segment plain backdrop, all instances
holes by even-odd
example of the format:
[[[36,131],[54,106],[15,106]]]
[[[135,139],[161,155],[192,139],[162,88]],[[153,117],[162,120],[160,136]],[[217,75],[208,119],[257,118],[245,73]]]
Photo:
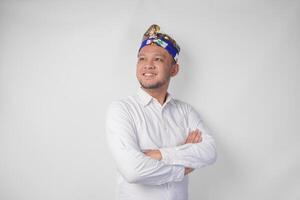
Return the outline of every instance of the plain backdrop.
[[[224,0],[176,1],[172,0],[84,1],[55,0],[51,1],[25,0],[0,0],[0,200],[114,200],[116,169],[106,145],[104,121],[107,107],[110,102],[135,93],[139,86],[135,76],[136,57],[143,33],[153,23],[159,24],[162,30],[175,38],[181,46],[179,75],[172,79],[170,91],[174,96],[191,104],[198,110],[217,141],[218,161],[212,166],[194,171],[190,176],[190,200],[300,200],[300,194],[300,112],[299,108],[300,26],[300,0]]]

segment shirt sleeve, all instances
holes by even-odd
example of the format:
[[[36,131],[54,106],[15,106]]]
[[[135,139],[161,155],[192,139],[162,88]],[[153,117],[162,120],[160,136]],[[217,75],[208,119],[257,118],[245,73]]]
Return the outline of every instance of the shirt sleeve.
[[[162,161],[166,163],[166,164],[179,165],[186,167],[193,168],[200,168],[214,163],[217,157],[216,148],[215,142],[208,129],[204,125],[202,120],[198,112],[189,105],[188,120],[188,129],[192,131],[193,130],[199,129],[202,134],[202,142],[198,143],[190,143],[174,147],[170,147],[164,148],[159,149],[162,155]]]
[[[130,117],[130,115],[125,106],[120,102],[116,101],[111,104],[108,110],[106,118],[106,126],[107,142],[117,166],[117,168],[120,173],[124,178],[124,179],[130,183],[137,183],[151,185],[158,185],[170,182],[174,182],[183,180],[184,176],[184,167],[177,165],[169,165],[161,161],[156,160],[151,158],[143,153],[140,149],[138,144],[138,140],[135,133],[135,127],[133,121]]]

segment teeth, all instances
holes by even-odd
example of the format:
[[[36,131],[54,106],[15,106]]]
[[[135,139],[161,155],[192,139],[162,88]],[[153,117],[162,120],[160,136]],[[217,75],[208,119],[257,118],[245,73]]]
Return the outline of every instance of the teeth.
[[[144,76],[154,76],[156,74],[150,73],[144,73]]]

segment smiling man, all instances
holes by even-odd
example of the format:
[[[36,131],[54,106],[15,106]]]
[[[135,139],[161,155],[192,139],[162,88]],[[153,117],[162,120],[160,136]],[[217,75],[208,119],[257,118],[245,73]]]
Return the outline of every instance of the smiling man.
[[[118,170],[118,178],[117,199],[122,200],[188,200],[188,176],[196,169],[202,168],[215,162],[216,158],[216,149],[214,140],[204,125],[198,112],[190,105],[172,97],[168,90],[169,84],[172,77],[176,76],[179,71],[179,66],[177,62],[180,49],[175,40],[168,35],[160,32],[160,27],[157,25],[152,25],[144,35],[138,54],[136,75],[141,87],[136,95],[130,96],[112,103],[108,110],[106,124],[107,140]]]

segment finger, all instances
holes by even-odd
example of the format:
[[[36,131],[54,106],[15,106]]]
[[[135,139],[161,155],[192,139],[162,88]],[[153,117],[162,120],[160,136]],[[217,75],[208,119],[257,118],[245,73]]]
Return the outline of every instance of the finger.
[[[193,138],[193,132],[190,132],[187,138],[185,143],[191,143]]]
[[[191,143],[194,143],[198,133],[194,131],[191,137]]]
[[[195,139],[195,143],[199,143],[202,139],[202,134],[198,129],[198,133],[196,138]]]
[[[195,169],[191,168],[185,168],[185,175],[187,175],[193,171]]]
[[[199,143],[202,142],[202,132],[200,132],[199,135],[200,136],[199,139]]]
[[[189,133],[185,141],[185,144],[188,143],[189,135]]]
[[[199,138],[198,140],[199,136],[199,132],[200,133],[199,129],[197,129],[195,130],[190,132],[185,142],[185,144],[188,143],[198,143],[199,141],[198,142]]]
[[[187,138],[186,143],[191,143],[192,139],[192,133],[189,133],[188,137]]]
[[[195,138],[194,143],[199,143],[200,138],[200,134],[197,134]]]
[[[198,133],[197,131],[194,131],[192,136],[192,140],[191,143],[195,143]]]

